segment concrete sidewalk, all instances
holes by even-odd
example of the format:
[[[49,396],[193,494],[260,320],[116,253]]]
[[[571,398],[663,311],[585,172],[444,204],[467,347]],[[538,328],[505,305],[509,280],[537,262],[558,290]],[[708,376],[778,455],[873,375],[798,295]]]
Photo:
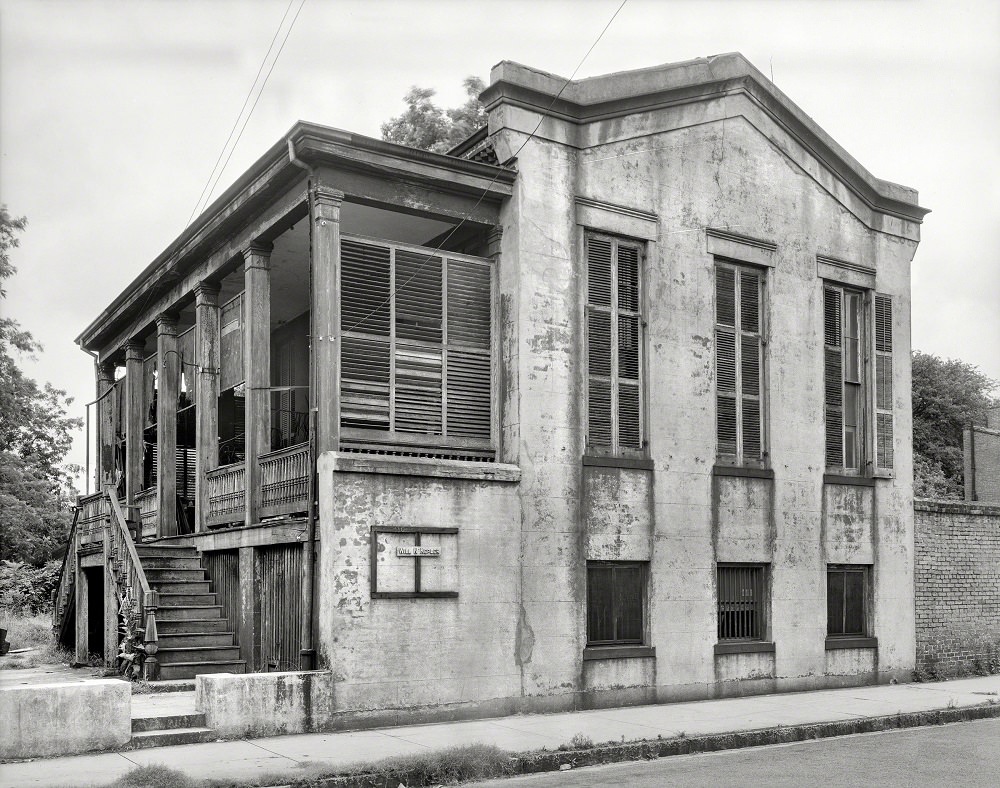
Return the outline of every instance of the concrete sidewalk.
[[[301,766],[323,762],[336,765],[378,760],[391,756],[433,751],[460,744],[493,744],[512,753],[557,748],[578,734],[595,742],[685,737],[860,719],[905,713],[977,706],[1000,700],[1000,675],[934,683],[852,688],[707,701],[538,715],[520,715],[495,719],[378,729],[355,732],[298,735],[162,747],[142,750],[58,758],[0,765],[0,786],[103,786],[140,764],[162,764],[196,777],[243,779],[266,773],[283,774],[292,781]],[[140,703],[177,706],[190,703],[185,692],[170,700],[152,699]]]

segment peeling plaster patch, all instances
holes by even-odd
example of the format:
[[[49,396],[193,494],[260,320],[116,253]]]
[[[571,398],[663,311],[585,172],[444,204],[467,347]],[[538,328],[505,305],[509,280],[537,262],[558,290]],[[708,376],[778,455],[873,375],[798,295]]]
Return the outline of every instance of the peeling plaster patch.
[[[532,654],[535,641],[535,637],[531,626],[528,624],[526,611],[523,605],[521,605],[516,634],[515,645],[515,661],[519,667],[531,662]]]

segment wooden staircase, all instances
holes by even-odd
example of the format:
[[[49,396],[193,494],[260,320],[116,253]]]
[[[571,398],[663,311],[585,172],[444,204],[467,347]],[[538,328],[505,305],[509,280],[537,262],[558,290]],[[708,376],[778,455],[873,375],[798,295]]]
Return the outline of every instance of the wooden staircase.
[[[150,587],[159,592],[159,605],[156,611],[156,624],[158,632],[158,649],[156,656],[159,666],[158,680],[194,678],[198,674],[225,672],[242,673],[246,671],[245,661],[241,660],[234,630],[217,601],[217,595],[209,590],[210,586],[197,549],[191,546],[153,544],[137,544],[135,548]]]

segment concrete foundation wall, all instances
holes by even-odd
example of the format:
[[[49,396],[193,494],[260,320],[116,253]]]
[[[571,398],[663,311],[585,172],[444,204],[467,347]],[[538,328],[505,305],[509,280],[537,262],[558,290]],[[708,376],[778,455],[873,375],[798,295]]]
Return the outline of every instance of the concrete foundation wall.
[[[131,738],[131,687],[124,681],[95,679],[69,684],[10,686],[0,688],[0,759],[17,759],[55,756],[116,748],[127,744]]]
[[[240,674],[208,674],[196,676],[196,709],[206,715],[206,725],[225,737],[282,735],[329,730],[333,717],[334,686],[332,673],[322,671]]]
[[[917,669],[931,676],[943,677],[1000,671],[1000,506],[921,500],[915,502],[916,583],[915,588]]]

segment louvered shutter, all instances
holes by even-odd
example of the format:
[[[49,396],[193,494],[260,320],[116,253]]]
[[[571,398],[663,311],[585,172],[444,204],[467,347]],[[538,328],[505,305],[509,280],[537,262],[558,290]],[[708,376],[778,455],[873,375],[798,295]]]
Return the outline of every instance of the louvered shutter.
[[[730,267],[717,266],[716,271],[716,379],[717,401],[717,438],[719,455],[736,457],[738,449],[737,382],[737,371],[736,280],[736,270]]]
[[[617,407],[618,447],[635,450],[642,449],[640,381],[641,351],[641,322],[639,314],[639,251],[637,247],[618,242],[616,262],[617,306]]]
[[[612,243],[609,239],[589,235],[587,242],[588,297],[587,320],[588,380],[588,417],[587,446],[611,450],[614,444],[612,408]]]
[[[877,294],[874,299],[875,314],[875,399],[876,427],[875,431],[876,449],[876,468],[882,470],[892,470],[894,461],[893,452],[893,365],[892,361],[893,345],[893,316],[892,301],[889,296]]]
[[[741,457],[745,460],[759,461],[762,456],[761,369],[762,360],[760,322],[761,286],[761,276],[757,271],[740,270],[739,281],[740,319],[740,354],[741,436]]]
[[[447,263],[447,349],[446,376],[447,382],[446,431],[449,436],[487,440],[491,438],[492,412],[492,369],[490,356],[492,316],[491,268],[486,264],[463,260],[449,259]]]
[[[825,401],[825,454],[827,467],[842,467],[844,463],[843,434],[843,370],[842,319],[842,295],[840,290],[832,287],[824,287],[824,379]]]

